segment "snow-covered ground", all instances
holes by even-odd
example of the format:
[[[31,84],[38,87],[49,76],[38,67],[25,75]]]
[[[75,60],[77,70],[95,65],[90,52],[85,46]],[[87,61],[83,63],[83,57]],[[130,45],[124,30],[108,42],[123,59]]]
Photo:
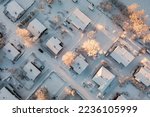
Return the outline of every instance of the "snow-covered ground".
[[[92,79],[97,70],[101,67],[101,61],[105,59],[108,63],[111,72],[117,76],[117,80],[123,79],[131,76],[133,71],[137,66],[142,59],[146,57],[150,60],[150,56],[148,54],[137,56],[135,60],[130,63],[127,67],[123,67],[115,61],[109,56],[106,57],[105,55],[101,54],[95,59],[90,58],[86,56],[87,62],[88,60],[89,66],[82,73],[78,75],[68,69],[63,63],[61,59],[64,54],[68,51],[75,51],[76,48],[80,48],[82,44],[87,38],[87,34],[89,31],[96,30],[95,38],[100,44],[100,45],[105,53],[115,43],[119,43],[121,42],[116,42],[118,38],[122,31],[118,26],[114,24],[111,20],[96,8],[96,6],[94,7],[94,11],[89,10],[88,6],[90,5],[89,1],[96,5],[103,0],[81,0],[77,3],[73,3],[72,0],[61,0],[62,2],[61,4],[56,0],[54,2],[50,7],[46,4],[44,4],[44,9],[39,10],[38,14],[35,17],[41,21],[48,29],[48,34],[43,34],[40,39],[43,41],[38,41],[29,48],[25,48],[24,53],[14,64],[9,60],[5,57],[5,55],[1,49],[0,52],[0,68],[8,68],[8,70],[0,71],[0,77],[2,77],[2,81],[12,75],[10,70],[19,68],[29,59],[32,53],[35,53],[36,57],[40,59],[44,64],[45,68],[40,77],[30,90],[28,90],[24,87],[16,91],[21,95],[22,99],[27,99],[40,87],[47,87],[51,95],[55,96],[62,91],[67,84],[79,92],[78,94],[85,99],[101,99],[96,96],[100,93],[99,92],[96,85],[92,81]],[[84,32],[82,32],[75,28],[73,25],[69,24],[66,26],[63,25],[63,23],[70,14],[76,7],[77,7],[91,19],[91,23]],[[119,82],[115,82],[114,88],[109,90],[112,91],[103,99],[111,99],[115,96],[117,92],[127,92],[128,94],[127,99],[150,99],[144,93],[131,84],[128,84],[123,87],[119,87]],[[23,44],[22,39],[16,35],[15,31],[20,20],[15,23],[11,22],[3,13],[4,7],[1,3],[0,8],[0,21],[5,25],[7,29],[6,33],[7,37],[6,43],[8,42],[19,43]],[[64,45],[63,51],[59,54],[56,59],[43,45],[46,41],[52,37],[53,35],[62,41]],[[124,1],[127,5],[135,2],[140,4],[141,8],[145,9],[146,14],[150,15],[150,7],[148,6],[150,2],[149,0],[144,0],[144,2],[141,0],[126,0]],[[30,12],[38,7],[39,0],[36,0],[36,3],[30,8],[28,10],[21,19],[25,18]],[[60,16],[60,20],[58,24],[58,28],[52,25],[51,21],[52,22],[56,16]],[[89,82],[93,84],[92,87],[84,87],[83,84],[84,82],[88,84]],[[103,25],[104,29],[100,31],[97,27],[99,25]],[[40,47],[45,53],[38,52]],[[61,34],[62,30],[65,30],[65,34]],[[134,49],[138,51],[138,48],[134,46]],[[73,29],[72,31],[68,28],[70,27]],[[51,77],[52,73],[56,74]],[[16,82],[14,79],[11,83]],[[55,77],[57,73],[59,77]]]

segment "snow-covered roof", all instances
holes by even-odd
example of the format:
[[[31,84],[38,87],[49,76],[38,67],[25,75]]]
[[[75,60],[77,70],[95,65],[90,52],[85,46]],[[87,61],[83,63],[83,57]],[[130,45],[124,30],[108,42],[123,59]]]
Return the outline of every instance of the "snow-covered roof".
[[[97,89],[99,89],[101,93],[105,92],[105,91],[107,88],[115,78],[115,75],[113,74],[104,67],[102,66],[93,78],[93,81],[97,83],[99,86],[99,88]]]
[[[15,47],[13,44],[9,43],[7,43],[3,48],[4,53],[5,52],[7,58],[11,60],[11,61],[15,61],[14,60],[20,53]]]
[[[17,19],[20,15],[21,14],[25,11],[15,0],[14,0],[10,2],[9,2],[6,7],[6,11],[10,13],[9,14],[14,18]]]
[[[63,48],[61,44],[62,42],[58,39],[54,37],[52,37],[47,41],[46,45],[56,56],[62,49]]]
[[[83,31],[91,21],[86,15],[77,8],[73,11],[73,13],[68,17],[70,18],[68,18],[71,23],[77,28],[82,30]]]
[[[127,64],[129,64],[133,61],[135,57],[128,51],[123,47],[118,46],[114,51],[110,54],[112,58],[113,57],[118,63],[122,63],[125,67],[129,65]]]
[[[41,72],[38,68],[34,67],[36,66],[34,65],[30,62],[29,62],[24,66],[23,70],[26,72],[26,76],[30,79],[34,81]]]
[[[84,57],[80,54],[80,55],[76,57],[72,65],[71,65],[73,69],[73,70],[79,74],[80,74],[85,70],[88,65],[88,63],[86,62]]]
[[[146,87],[150,86],[150,69],[149,69],[146,67],[141,67],[139,72],[136,74],[135,75],[136,78],[135,79],[139,81],[140,82],[141,82],[146,86],[148,86]]]
[[[38,38],[46,29],[46,28],[39,20],[35,18],[35,19],[32,20],[29,24],[27,28],[32,34],[33,36],[34,34],[34,37]]]
[[[127,100],[123,95],[119,95],[121,96],[118,96],[117,100]]]
[[[35,1],[36,0],[15,0],[16,2],[22,6],[22,9],[23,7],[26,11]]]
[[[1,89],[0,90],[0,100],[19,100],[15,97],[16,96],[12,94],[9,90],[4,87]]]

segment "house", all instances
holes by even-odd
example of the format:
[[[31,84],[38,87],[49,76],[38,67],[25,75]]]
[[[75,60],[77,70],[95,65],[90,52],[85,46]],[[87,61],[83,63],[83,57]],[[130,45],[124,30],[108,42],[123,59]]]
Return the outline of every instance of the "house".
[[[150,85],[150,69],[148,67],[144,66],[145,67],[141,67],[139,71],[135,74],[135,79],[139,82],[143,83],[145,86],[149,87]]]
[[[55,37],[51,37],[47,42],[46,45],[50,51],[56,55],[58,55],[58,54],[63,48],[63,44],[59,39]]]
[[[24,9],[14,0],[10,2],[9,2],[6,7],[4,11],[5,15],[9,18],[14,22],[18,19],[24,14],[25,10],[26,9]]]
[[[14,22],[20,18],[25,12],[34,2],[34,0],[13,0],[9,2],[6,6],[4,10],[5,15],[9,18]]]
[[[47,28],[37,19],[36,18],[32,20],[29,24],[27,28],[28,31],[34,36],[33,41],[37,40]]]
[[[4,86],[1,90],[0,88],[0,100],[18,100],[18,98],[14,95],[5,87]]]
[[[73,24],[76,28],[82,31],[84,31],[86,27],[90,24],[91,20],[82,12],[77,8],[73,11],[73,13],[68,17],[67,21],[68,21]]]
[[[28,62],[23,68],[23,69],[26,74],[26,78],[27,76],[30,80],[34,81],[41,73],[41,72],[32,62]]]
[[[102,95],[105,95],[107,91],[108,87],[109,88],[111,89],[111,85],[115,78],[115,75],[113,74],[104,67],[102,66],[98,71],[95,76],[94,76],[92,80],[100,87],[98,89]]]
[[[114,51],[109,55],[120,64],[122,64],[126,67],[133,61],[135,57],[128,51],[123,47],[119,46],[117,46]]]
[[[87,68],[88,64],[83,56],[80,54],[81,55],[77,56],[71,66],[72,69],[78,74],[80,74]]]
[[[5,53],[7,58],[12,61],[14,61],[18,58],[21,53],[14,45],[15,44],[9,43],[7,43],[3,48],[4,53]]]
[[[128,100],[123,96],[125,95],[122,95],[118,96],[116,100]]]

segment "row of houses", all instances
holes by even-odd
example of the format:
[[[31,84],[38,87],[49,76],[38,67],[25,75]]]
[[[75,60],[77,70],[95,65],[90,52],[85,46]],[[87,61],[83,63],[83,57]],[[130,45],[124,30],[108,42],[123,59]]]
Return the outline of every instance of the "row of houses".
[[[9,2],[6,6],[4,12],[4,14],[14,22],[18,20],[20,18],[21,18],[22,15],[34,4],[35,0],[13,0]]]
[[[103,66],[102,66],[95,75],[92,80],[99,86],[98,90],[100,91],[103,96],[107,91],[108,88],[111,89],[112,84],[116,77],[116,76]],[[135,57],[122,47],[118,46],[110,55],[111,56],[119,63],[123,64],[125,67],[133,61]],[[83,55],[79,54],[75,59],[71,66],[71,67],[77,74],[81,74],[88,66],[89,65]],[[150,86],[150,79],[149,75],[150,69],[146,66],[144,66],[140,68],[140,69],[135,75],[135,79],[148,87]],[[24,72],[25,70],[26,75],[29,79],[34,81],[41,73],[41,72],[32,62],[28,62],[23,68]],[[58,39],[56,37],[52,37],[47,41],[46,46],[56,55],[62,50],[63,46],[59,47],[56,46],[60,46],[62,42]],[[7,56],[10,60],[14,60],[20,53],[12,44],[8,43],[5,47],[4,45],[4,50],[7,54]],[[131,57],[132,59],[129,58]]]
[[[98,89],[100,91],[101,95],[105,95],[107,92],[107,88],[111,89],[112,84],[113,82],[116,78],[116,76],[103,66],[102,66],[95,75],[92,80],[99,86]],[[110,55],[111,56],[120,64],[120,63],[124,65],[125,67],[129,65],[134,59],[135,57],[122,47],[118,46]],[[150,85],[150,70],[148,66],[149,65],[147,62],[147,64],[140,68],[140,69],[135,75],[135,79],[139,82],[143,83],[145,86],[149,87]],[[79,54],[75,59],[71,66],[71,67],[77,74],[81,74],[88,66],[89,65],[83,55]],[[41,73],[41,72],[30,60],[23,68],[23,69],[29,79],[34,81]],[[59,47],[56,46],[60,46],[62,42],[58,39],[56,37],[52,37],[47,41],[46,46],[56,55],[62,50],[63,46]],[[20,53],[12,44],[8,43],[5,47],[4,45],[4,50],[7,54],[7,56],[10,60],[14,60]]]
[[[98,90],[101,92],[99,93],[102,97],[103,96],[109,91],[107,90],[111,90],[113,85],[113,81],[115,81],[116,77],[113,73],[111,73],[108,69],[103,66],[102,66],[94,76],[92,79],[98,86]],[[117,63],[121,64],[125,67],[127,67],[135,58],[135,56],[133,55],[127,50],[123,47],[121,46],[117,46],[114,50],[110,55]],[[143,63],[140,64],[142,64],[136,71],[133,75],[133,76],[137,82],[142,83],[146,88],[150,87],[150,60],[146,59],[147,60]],[[120,98],[121,100],[125,99],[127,99],[122,96],[118,97],[119,100]]]
[[[5,15],[9,18],[14,22],[16,21],[23,16],[24,13],[34,4],[35,0],[13,0],[9,2],[8,3],[6,6],[4,11]],[[82,31],[84,31],[87,26],[91,23],[91,19],[87,16],[81,11],[77,8],[76,7],[66,20],[72,24],[78,29]],[[34,24],[40,23],[36,20],[35,20],[31,23]],[[33,31],[35,30],[30,31],[35,33],[33,34],[37,34],[38,37],[39,33],[35,32]],[[32,26],[32,25],[30,26],[29,24],[29,28],[31,29],[33,28],[31,28]],[[40,27],[42,29],[45,27],[42,27],[44,26]]]

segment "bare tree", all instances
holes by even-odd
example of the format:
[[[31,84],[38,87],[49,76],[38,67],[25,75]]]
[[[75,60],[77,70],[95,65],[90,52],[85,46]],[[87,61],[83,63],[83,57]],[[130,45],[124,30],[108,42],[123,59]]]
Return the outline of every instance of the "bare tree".
[[[107,12],[111,12],[112,10],[112,3],[108,1],[104,1],[100,3],[100,7],[105,11]]]
[[[124,24],[123,24],[125,20],[125,17],[121,16],[123,15],[117,14],[112,16],[112,21],[117,24],[121,26],[124,26]]]

